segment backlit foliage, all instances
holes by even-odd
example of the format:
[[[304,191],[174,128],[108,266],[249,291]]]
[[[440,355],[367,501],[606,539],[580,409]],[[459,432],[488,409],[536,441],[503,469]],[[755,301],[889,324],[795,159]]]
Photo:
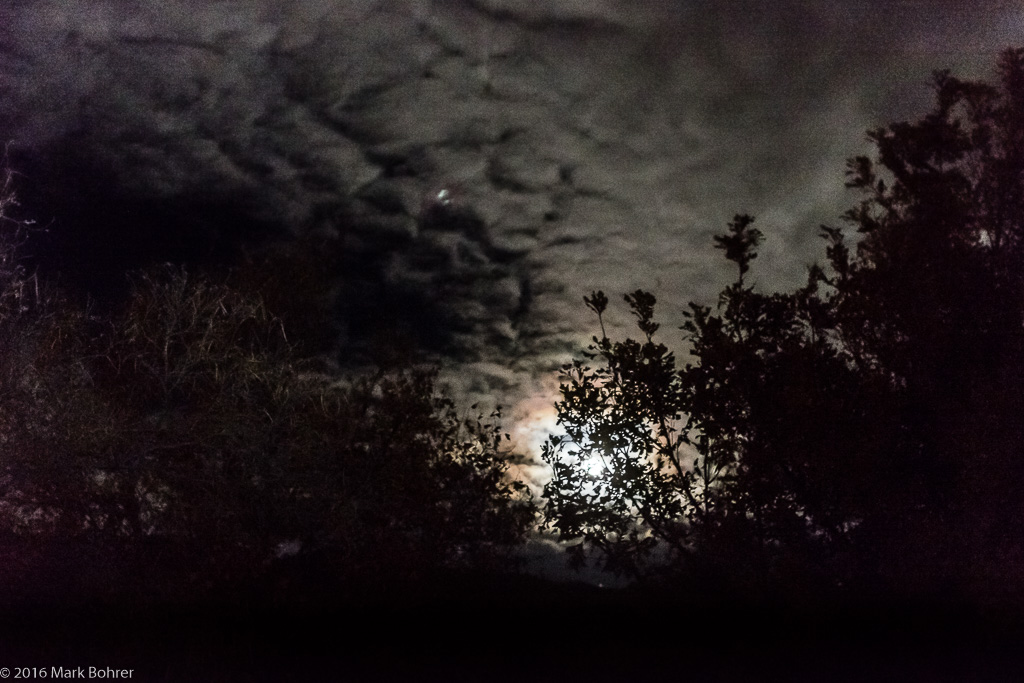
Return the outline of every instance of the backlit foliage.
[[[749,216],[738,216],[716,243],[738,268],[738,279],[722,291],[716,308],[691,303],[683,330],[693,361],[681,367],[667,348],[654,340],[653,295],[638,291],[626,297],[642,337],[611,342],[602,330],[582,360],[566,366],[558,415],[568,437],[551,440],[543,452],[555,475],[545,491],[549,524],[582,555],[583,547],[596,549],[610,568],[640,576],[659,569],[725,580],[734,587],[820,579],[828,585],[1005,597],[1024,588],[1024,515],[1017,499],[1024,482],[1024,388],[1024,63],[1024,49],[1001,55],[998,85],[961,81],[944,72],[935,74],[936,108],[918,122],[895,124],[869,133],[878,155],[850,160],[846,184],[860,193],[861,201],[843,217],[857,235],[852,246],[843,227],[822,226],[828,267],[813,266],[805,286],[791,293],[764,294],[745,282],[761,236]],[[585,300],[600,320],[609,302],[599,291]]]

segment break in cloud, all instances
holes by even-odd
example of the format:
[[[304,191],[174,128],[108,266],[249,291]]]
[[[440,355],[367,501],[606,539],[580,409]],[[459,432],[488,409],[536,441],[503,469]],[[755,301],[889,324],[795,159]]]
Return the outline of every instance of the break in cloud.
[[[816,227],[843,211],[843,159],[865,150],[863,131],[898,117],[915,116],[928,104],[930,70],[948,67],[969,76],[985,75],[999,49],[1024,42],[1024,13],[1012,3],[896,0],[673,2],[654,0],[141,0],[7,0],[0,12],[0,130],[24,170],[27,194],[38,198],[37,212],[55,211],[58,233],[93,210],[97,222],[121,220],[118,239],[80,257],[120,264],[109,252],[155,242],[238,240],[251,228],[327,235],[342,247],[337,274],[353,301],[339,308],[343,341],[355,343],[371,328],[407,330],[452,366],[451,378],[467,398],[495,397],[537,414],[538,394],[551,389],[551,370],[593,332],[580,298],[594,287],[618,294],[641,286],[657,292],[668,324],[691,299],[709,301],[730,276],[710,240],[737,211],[755,213],[768,238],[755,272],[761,287],[791,287],[818,253]],[[130,208],[113,217],[112,198]]]

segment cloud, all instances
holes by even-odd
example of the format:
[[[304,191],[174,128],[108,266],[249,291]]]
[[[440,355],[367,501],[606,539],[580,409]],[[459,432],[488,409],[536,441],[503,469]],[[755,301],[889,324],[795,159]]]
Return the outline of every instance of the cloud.
[[[338,245],[343,339],[356,346],[377,334],[398,331],[454,365],[449,375],[460,393],[518,401],[551,391],[550,370],[593,332],[580,297],[595,287],[615,294],[641,287],[657,290],[670,324],[689,299],[709,301],[730,275],[709,239],[736,212],[753,212],[768,238],[754,275],[764,288],[793,286],[818,252],[817,227],[843,210],[842,160],[865,149],[863,129],[919,112],[928,103],[928,72],[948,65],[980,76],[1000,49],[1024,37],[1020,10],[961,2],[662,2],[656,0],[264,1],[165,0],[161,2],[17,0],[0,9],[0,129],[26,167],[26,189],[40,211],[53,210],[93,261],[132,242],[141,258],[177,244],[169,234],[211,250],[252,230],[331,234]],[[626,325],[629,316],[612,311],[613,326]]]

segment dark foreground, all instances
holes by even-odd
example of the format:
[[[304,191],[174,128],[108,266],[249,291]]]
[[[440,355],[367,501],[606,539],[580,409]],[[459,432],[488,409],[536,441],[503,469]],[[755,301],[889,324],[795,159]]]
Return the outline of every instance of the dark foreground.
[[[10,678],[55,678],[54,668],[131,670],[132,681],[725,681],[1024,681],[1024,618],[1010,606],[969,607],[939,600],[839,599],[823,602],[805,597],[771,601],[686,600],[528,578],[475,579],[462,576],[431,587],[300,606],[251,607],[233,600],[185,606],[10,606],[0,618],[0,667],[8,667]]]

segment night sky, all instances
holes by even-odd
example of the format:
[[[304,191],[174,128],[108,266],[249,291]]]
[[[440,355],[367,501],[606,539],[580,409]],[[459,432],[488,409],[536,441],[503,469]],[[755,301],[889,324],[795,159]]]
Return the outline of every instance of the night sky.
[[[351,301],[337,304],[340,355],[381,331],[402,331],[440,362],[460,399],[499,401],[510,407],[518,436],[550,414],[558,367],[595,332],[581,296],[598,287],[616,297],[639,286],[657,293],[669,339],[688,300],[711,302],[731,273],[710,239],[737,212],[753,213],[767,236],[752,279],[765,290],[794,287],[821,252],[816,227],[835,220],[852,201],[843,188],[844,159],[868,151],[864,130],[927,111],[932,69],[949,68],[963,77],[985,77],[1001,48],[1024,44],[1024,8],[1013,2],[881,0],[678,1],[660,0],[252,0],[240,1],[6,0],[0,8],[0,124],[30,212],[56,236],[75,236],[59,267],[87,280],[150,260],[214,258],[234,244],[275,235],[316,233],[338,246],[337,272]],[[621,306],[610,315],[613,326],[629,322]]]

